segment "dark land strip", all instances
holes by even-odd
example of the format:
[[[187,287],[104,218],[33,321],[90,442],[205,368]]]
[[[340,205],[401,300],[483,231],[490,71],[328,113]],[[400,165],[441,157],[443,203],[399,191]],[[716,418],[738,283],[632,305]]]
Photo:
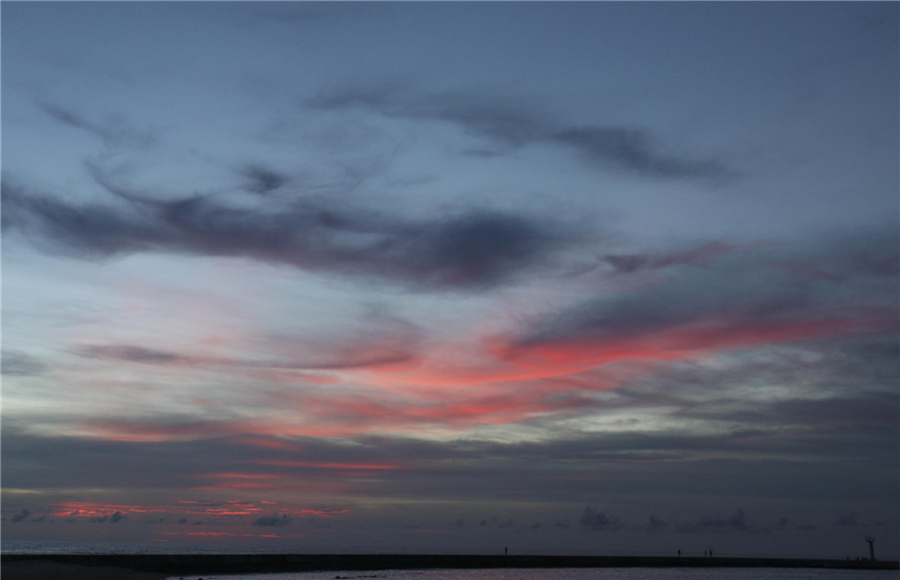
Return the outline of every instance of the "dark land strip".
[[[4,580],[73,579],[78,578],[104,580],[149,580],[166,576],[211,575],[252,573],[323,571],[364,571],[398,569],[466,569],[523,568],[691,567],[698,568],[729,567],[756,568],[801,568],[879,570],[899,570],[900,564],[896,561],[766,558],[686,557],[600,556],[453,555],[361,554],[322,555],[318,554],[174,554],[158,555],[10,554],[0,556],[0,571]]]

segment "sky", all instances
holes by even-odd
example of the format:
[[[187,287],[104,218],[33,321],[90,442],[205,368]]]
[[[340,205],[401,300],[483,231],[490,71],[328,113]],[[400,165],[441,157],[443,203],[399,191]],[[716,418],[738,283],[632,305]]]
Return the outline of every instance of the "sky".
[[[52,3],[2,2],[2,540],[152,543],[166,549],[368,552],[661,554],[867,556],[870,533],[879,558],[900,557],[900,80],[898,3],[350,3]]]

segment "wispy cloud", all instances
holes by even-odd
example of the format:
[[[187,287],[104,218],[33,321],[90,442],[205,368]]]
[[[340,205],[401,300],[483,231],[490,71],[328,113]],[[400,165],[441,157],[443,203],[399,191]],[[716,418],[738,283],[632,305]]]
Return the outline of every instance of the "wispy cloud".
[[[0,367],[3,375],[20,376],[31,376],[41,374],[47,370],[47,365],[39,359],[24,353],[7,349],[2,349],[2,362],[0,362]]]
[[[641,288],[609,298],[590,299],[532,322],[518,338],[496,340],[496,351],[502,359],[527,361],[533,368],[537,360],[545,360],[547,364],[587,364],[629,359],[690,359],[703,353],[762,345],[856,334],[893,332],[897,329],[896,277],[886,278],[878,270],[833,278],[815,278],[774,267],[779,252],[749,249],[733,253],[708,268],[697,268],[653,281]],[[619,262],[623,271],[698,260],[704,255],[721,253],[720,247],[661,258],[654,262],[646,259]],[[816,259],[830,259],[833,269],[841,265],[845,273],[857,268],[846,256],[847,249],[825,250]],[[870,253],[880,246],[881,236],[862,235],[853,251],[869,243]]]
[[[36,106],[51,118],[65,126],[87,132],[101,139],[105,144],[120,146],[124,145],[144,148],[154,145],[157,140],[156,136],[146,131],[141,131],[125,125],[119,121],[96,122],[71,109],[39,100],[35,100]]]
[[[203,195],[168,201],[144,198],[117,187],[110,187],[117,203],[71,203],[60,198],[37,194],[5,181],[3,227],[9,231],[21,230],[45,250],[88,258],[149,251],[212,256],[233,256],[289,265],[306,270],[368,277],[423,288],[456,288],[483,289],[504,283],[519,273],[542,262],[577,238],[574,234],[547,220],[489,210],[474,210],[415,221],[363,211],[310,199],[280,203],[257,209],[237,208]],[[271,190],[275,182],[257,177],[257,189]]]
[[[391,85],[348,87],[327,91],[305,102],[309,107],[330,110],[358,107],[369,108],[389,117],[439,121],[455,124],[471,134],[491,139],[505,147],[519,148],[529,145],[554,145],[575,152],[591,163],[599,166],[657,179],[720,180],[733,178],[737,173],[722,160],[712,157],[700,159],[687,155],[666,151],[647,129],[621,126],[572,125],[561,121],[542,107],[522,99],[502,99],[458,93],[416,95],[414,89],[402,83]]]

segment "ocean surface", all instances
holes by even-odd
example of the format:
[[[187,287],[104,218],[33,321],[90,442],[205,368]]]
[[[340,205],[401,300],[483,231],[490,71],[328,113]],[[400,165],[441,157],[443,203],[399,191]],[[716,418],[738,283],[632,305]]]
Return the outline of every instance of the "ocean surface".
[[[899,571],[837,570],[771,568],[742,569],[734,568],[705,569],[687,568],[599,568],[594,569],[574,568],[562,569],[489,569],[457,570],[408,570],[329,572],[283,573],[240,575],[217,575],[203,580],[334,580],[338,578],[355,580],[366,579],[401,580],[897,580],[900,576]],[[185,580],[198,580],[197,577],[183,577]],[[168,580],[178,580],[182,577],[172,577]]]

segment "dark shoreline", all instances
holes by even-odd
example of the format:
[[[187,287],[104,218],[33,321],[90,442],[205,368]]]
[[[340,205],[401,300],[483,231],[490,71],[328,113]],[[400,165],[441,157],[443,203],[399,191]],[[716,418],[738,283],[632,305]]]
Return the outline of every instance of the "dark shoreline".
[[[801,568],[879,570],[899,570],[900,563],[892,561],[764,558],[693,557],[595,556],[531,556],[459,555],[363,554],[359,555],[279,554],[220,554],[116,555],[10,554],[0,556],[0,564],[15,576],[15,570],[39,562],[76,566],[85,572],[89,568],[108,568],[171,576],[282,572],[325,571],[363,571],[399,569],[558,568],[659,567],[684,567]]]

